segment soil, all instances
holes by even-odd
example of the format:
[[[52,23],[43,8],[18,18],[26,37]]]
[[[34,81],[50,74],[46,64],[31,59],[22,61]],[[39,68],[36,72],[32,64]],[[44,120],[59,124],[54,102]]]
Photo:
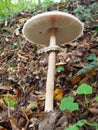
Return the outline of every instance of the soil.
[[[64,52],[57,53],[56,66],[55,84],[54,97],[54,111],[49,113],[44,112],[45,92],[46,81],[48,61],[48,54],[40,51],[44,46],[37,45],[33,43],[27,42],[22,33],[22,29],[25,22],[31,17],[36,14],[41,13],[46,11],[42,8],[37,9],[33,9],[30,11],[25,11],[21,12],[17,15],[6,20],[0,21],[0,130],[64,130],[74,124],[80,120],[84,120],[91,123],[98,123],[98,100],[95,100],[95,97],[98,96],[98,31],[94,25],[97,24],[98,26],[98,17],[92,18],[82,18],[81,20],[84,24],[84,31],[80,38],[70,43],[60,45],[60,47],[64,49]],[[61,111],[60,108],[61,99],[69,96],[73,96],[75,102],[79,103],[79,110],[71,112],[67,110]],[[46,9],[49,11],[57,9],[64,12],[65,7],[69,4],[68,11],[69,13],[74,14],[77,18],[82,15],[78,13],[73,13],[73,9],[76,7],[77,3],[67,4],[69,3],[65,2],[51,5]],[[87,96],[89,102],[88,109],[84,100],[84,95],[77,94],[77,87],[82,84],[85,83],[92,86],[93,90],[92,94],[87,95]],[[77,4],[81,6],[85,6],[84,5],[88,8],[90,4],[97,3],[96,1],[92,1],[88,0],[89,1],[83,1]],[[85,125],[80,128],[80,130],[97,130],[94,126]],[[11,100],[15,103],[14,107],[9,106]],[[97,10],[93,10],[92,14],[98,13]],[[95,56],[95,59],[91,58]],[[56,91],[59,90],[59,92]]]

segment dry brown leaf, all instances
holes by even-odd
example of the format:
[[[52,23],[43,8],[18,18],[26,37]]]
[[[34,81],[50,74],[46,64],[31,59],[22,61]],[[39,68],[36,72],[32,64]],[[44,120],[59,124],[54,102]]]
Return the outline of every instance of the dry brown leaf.
[[[85,74],[79,74],[81,75],[74,76],[72,80],[72,84],[74,85],[80,82],[85,76]]]
[[[3,98],[1,99],[0,100],[0,108],[1,108],[5,109],[6,107],[5,102],[4,104]],[[2,96],[3,95],[0,95],[0,99]]]
[[[1,126],[0,125],[0,130],[7,130],[7,129]]]
[[[78,45],[81,43],[76,42],[69,42],[71,43],[67,43],[65,44],[73,47],[79,46]]]
[[[90,77],[93,75],[95,75],[97,73],[97,69],[95,68],[93,68],[89,70],[74,76],[72,80],[72,84],[74,85],[80,82],[80,83],[87,82],[87,81],[89,78]]]
[[[54,95],[54,99],[60,101],[62,99],[63,95],[63,90],[58,88],[56,90],[55,88]]]
[[[78,50],[73,50],[71,55],[74,56],[79,56],[79,57],[83,56],[83,53]]]
[[[85,40],[81,43],[83,44],[78,45],[77,48],[77,49],[81,50],[81,51],[86,49],[86,51],[89,50],[91,45]]]
[[[8,33],[13,33],[14,31],[15,30],[9,27],[3,27],[2,30],[5,31],[10,32]]]
[[[10,121],[12,129],[13,130],[20,130],[16,123],[16,122],[12,116],[10,119]]]
[[[58,55],[59,59],[63,59],[64,60],[68,59],[68,54],[65,52],[62,52],[58,53]]]
[[[12,88],[13,87],[6,85],[8,86],[0,85],[0,89],[3,90],[11,90]]]
[[[38,104],[37,101],[33,102],[34,101],[28,101],[28,103],[29,103],[36,108],[38,108]],[[29,108],[29,105],[26,107]]]
[[[0,75],[8,74],[7,73],[7,69],[0,68]]]
[[[98,114],[98,108],[89,108],[89,111],[93,114]]]
[[[29,59],[25,56],[25,53],[23,52],[19,52],[18,55],[18,57],[23,59],[25,60]]]
[[[27,59],[32,58],[31,55],[27,54],[29,53],[22,52],[18,52],[18,57],[23,59],[24,60],[29,60]]]
[[[22,23],[28,20],[28,18],[22,18],[17,21],[20,23]]]
[[[94,54],[98,55],[98,48],[96,49],[90,49],[90,52]]]

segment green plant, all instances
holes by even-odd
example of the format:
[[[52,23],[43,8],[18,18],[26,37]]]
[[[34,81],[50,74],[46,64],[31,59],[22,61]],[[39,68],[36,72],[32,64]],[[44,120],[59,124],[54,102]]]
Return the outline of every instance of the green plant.
[[[80,110],[79,109],[78,103],[74,103],[74,101],[73,97],[65,97],[67,98],[63,98],[61,101],[60,108],[60,110],[64,111],[65,110],[69,110],[67,111],[72,112],[76,110]]]
[[[31,7],[35,8],[36,6],[36,4],[34,0],[29,0],[29,3],[28,0],[17,0],[16,2],[11,0],[7,0],[3,1],[5,0],[0,0],[0,19],[6,19],[14,15],[15,14],[16,14],[23,10],[28,10],[33,8]]]
[[[87,97],[88,94],[92,94],[92,87],[89,85],[84,83],[80,85],[77,89],[77,93],[80,94],[84,94],[84,97],[87,108],[88,108],[88,105],[89,101]]]
[[[14,96],[10,94],[6,94],[3,99],[4,101],[9,107],[14,108],[14,107],[17,103],[17,101]]]
[[[88,122],[85,120],[81,120],[79,121],[70,127],[64,130],[79,130],[79,127],[81,127],[85,125],[92,126],[90,127],[95,127],[96,129],[97,130],[98,130],[98,123],[92,123]]]
[[[81,74],[86,73],[91,70],[91,69],[96,68],[98,67],[98,62],[96,61],[92,61],[94,62],[92,62],[83,68],[78,71],[75,75],[76,76]],[[96,59],[97,61],[98,58]]]
[[[73,13],[78,14],[78,15],[80,19],[91,18],[96,18],[98,16],[97,12],[98,6],[98,4],[94,3],[88,6],[88,7],[84,5],[80,6],[77,6],[77,7],[73,9]]]
[[[94,32],[98,33],[98,24],[94,24],[93,27],[94,29],[91,31]]]
[[[88,61],[96,61],[98,59],[95,54],[89,54],[87,58]]]
[[[89,54],[87,58],[87,61],[90,61],[90,63],[86,66],[78,71],[75,75],[75,76],[79,75],[83,73],[85,73],[89,71],[94,68],[97,68],[98,66],[98,57],[94,54]],[[91,61],[92,61],[93,62],[91,62]]]
[[[98,101],[98,96],[97,97],[96,95],[95,100]]]
[[[64,70],[65,70],[63,66],[57,66],[56,70],[59,72],[64,72]]]

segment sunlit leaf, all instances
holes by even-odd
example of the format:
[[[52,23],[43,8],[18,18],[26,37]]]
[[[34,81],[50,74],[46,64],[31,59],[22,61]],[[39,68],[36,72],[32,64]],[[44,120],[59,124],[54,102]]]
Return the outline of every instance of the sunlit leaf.
[[[21,18],[18,20],[20,24],[21,23],[22,23],[28,20],[28,18]]]
[[[89,85],[84,83],[82,84],[78,87],[77,92],[79,94],[92,94],[92,87]]]
[[[74,101],[73,97],[66,97],[67,98],[63,98],[61,101],[60,108],[60,110],[65,111],[63,110],[67,110],[71,112],[72,112],[76,110],[80,110],[79,109],[78,103],[74,103]]]
[[[85,125],[85,122],[87,121],[81,120],[77,122],[76,125],[77,126],[81,127],[81,126]]]

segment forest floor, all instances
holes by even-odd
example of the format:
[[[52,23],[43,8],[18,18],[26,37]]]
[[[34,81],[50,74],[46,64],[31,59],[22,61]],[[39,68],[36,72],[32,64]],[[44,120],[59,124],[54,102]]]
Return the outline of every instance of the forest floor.
[[[29,11],[24,11],[20,13],[16,16],[7,20],[0,21],[0,130],[62,130],[66,129],[80,120],[84,120],[92,124],[85,124],[78,129],[85,130],[98,130],[98,69],[98,17],[88,18],[84,17],[81,21],[84,22],[84,27],[85,25],[84,31],[82,35],[79,39],[74,41],[70,43],[59,45],[66,50],[64,52],[60,52],[57,54],[56,65],[55,85],[54,96],[54,112],[50,112],[48,113],[44,112],[45,92],[46,81],[48,61],[48,54],[44,53],[40,53],[41,46],[29,42],[23,37],[22,30],[23,26],[26,21],[31,17],[36,14],[46,11],[42,8],[34,10],[27,12]],[[60,102],[61,98],[69,97],[69,96],[73,97],[75,102],[79,103],[79,110],[71,112],[67,110],[63,111],[60,110]],[[81,95],[77,94],[77,89],[79,85],[84,83],[90,85],[92,88],[92,93],[87,95],[88,103],[88,107],[84,99],[84,95],[82,93]],[[60,3],[52,5],[47,8],[48,11],[57,9],[63,11],[68,4],[69,3]],[[70,3],[68,8],[68,12],[78,17],[82,13],[73,13],[73,9],[77,7],[77,3]],[[81,5],[85,5],[87,9],[90,4],[94,4],[89,2],[79,3]],[[91,10],[92,15],[97,12],[97,10]],[[77,127],[72,128],[68,130],[77,130]],[[64,95],[60,97],[60,95],[59,91]],[[57,90],[59,90],[57,94]]]

